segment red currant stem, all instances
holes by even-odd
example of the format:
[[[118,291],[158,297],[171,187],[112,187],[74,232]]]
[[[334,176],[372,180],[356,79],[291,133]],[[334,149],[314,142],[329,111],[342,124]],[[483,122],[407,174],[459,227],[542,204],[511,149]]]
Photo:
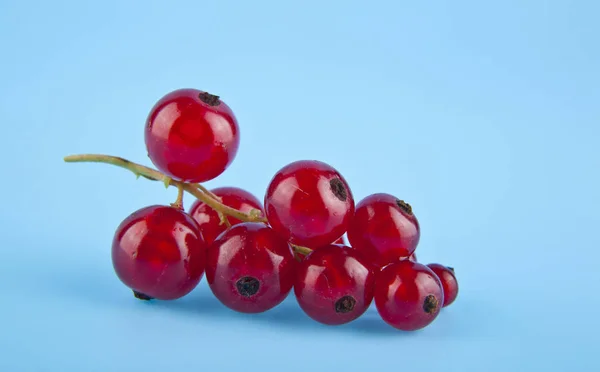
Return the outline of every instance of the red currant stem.
[[[222,203],[222,199],[213,193],[205,187],[202,185],[197,183],[192,185],[196,187],[209,196],[216,200]],[[221,212],[217,212],[220,220],[220,223],[226,225],[227,227],[231,227],[231,223],[230,223],[228,218]]]
[[[171,204],[172,207],[182,210],[184,209],[183,206],[183,197],[184,191],[182,185],[178,185],[176,186],[178,190],[177,198],[174,203]]]
[[[209,196],[197,187],[197,185],[174,180],[156,170],[130,161],[119,157],[107,155],[93,154],[82,154],[80,155],[71,155],[64,158],[65,162],[73,163],[78,162],[90,162],[110,164],[129,170],[137,176],[142,176],[148,179],[158,181],[163,181],[166,185],[180,187],[185,191],[189,193],[212,208],[216,211],[245,222],[260,222],[267,223],[266,219],[260,215],[253,213],[247,214],[225,205]]]
[[[219,212],[218,211],[218,215],[220,219],[220,223],[223,224],[225,224],[228,228],[232,226],[228,219],[223,213]]]
[[[312,252],[312,249],[311,249],[307,247],[299,246],[294,244],[290,244],[294,251],[301,254],[305,256]]]
[[[213,193],[204,186],[202,184],[196,183],[195,184],[191,184],[201,190],[203,192],[211,197],[216,200],[221,202],[222,200],[222,199]]]

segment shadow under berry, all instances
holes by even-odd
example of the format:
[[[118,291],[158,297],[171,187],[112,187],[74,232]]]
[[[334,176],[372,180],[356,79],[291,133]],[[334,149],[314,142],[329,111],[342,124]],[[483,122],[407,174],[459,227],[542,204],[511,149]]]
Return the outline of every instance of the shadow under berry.
[[[38,278],[37,283],[52,293],[60,293],[64,296],[75,297],[80,301],[104,307],[150,307],[160,312],[172,312],[185,313],[186,317],[190,319],[226,321],[236,320],[243,323],[254,324],[261,324],[268,327],[286,329],[298,333],[332,332],[337,333],[394,337],[410,336],[413,332],[402,332],[386,324],[379,316],[373,305],[359,318],[347,324],[336,326],[330,326],[319,323],[308,317],[301,309],[297,303],[293,293],[289,294],[286,300],[271,310],[257,314],[247,314],[235,312],[220,303],[211,292],[205,280],[202,280],[196,289],[186,296],[177,300],[167,301],[154,300],[150,301],[143,301],[135,299],[131,291],[120,286],[118,282],[110,270],[104,270],[100,263],[85,267],[78,267],[77,271],[70,267],[58,273],[54,271]],[[454,325],[448,325],[430,328],[434,333],[447,333],[448,327],[455,329]]]
[[[337,326],[330,326],[319,323],[311,319],[304,313],[296,302],[292,292],[286,300],[271,310],[257,314],[246,314],[233,311],[221,304],[213,295],[205,284],[201,283],[199,287],[189,295],[176,301],[152,301],[149,305],[160,307],[166,310],[178,311],[197,314],[198,317],[207,317],[225,319],[236,319],[247,322],[264,324],[271,327],[286,328],[298,332],[306,332],[311,333],[315,331],[320,332],[326,331],[333,332],[352,332],[358,334],[362,333],[382,335],[399,336],[406,334],[387,325],[377,314],[374,308],[370,309],[358,319],[350,323]]]

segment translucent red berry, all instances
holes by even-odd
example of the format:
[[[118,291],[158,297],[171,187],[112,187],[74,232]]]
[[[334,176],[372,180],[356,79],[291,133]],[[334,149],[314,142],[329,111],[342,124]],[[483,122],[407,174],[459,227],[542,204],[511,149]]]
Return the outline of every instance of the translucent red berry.
[[[403,260],[386,266],[377,274],[374,297],[377,309],[383,320],[392,326],[400,330],[411,331],[421,329],[433,322],[438,315],[444,301],[442,286],[436,274],[426,266],[409,260]]]
[[[263,223],[248,223],[239,224],[232,227],[219,236],[208,249],[208,260],[206,272],[207,280],[214,295],[226,306],[239,312],[250,313],[259,313],[273,308],[286,298],[293,286],[295,262],[291,248],[288,242]]]
[[[337,245],[329,245],[318,249],[309,254],[297,267],[294,290],[298,303],[305,313],[318,322],[330,325],[337,325],[350,322],[358,318],[367,310],[373,299],[374,283],[374,275],[372,266],[356,251],[349,247]]]
[[[418,221],[409,204],[389,194],[380,193],[367,196],[356,205],[356,211],[348,229],[348,239],[351,246],[360,251],[373,262],[380,266],[394,262],[401,258],[411,256],[417,247],[420,237],[420,229]]]
[[[270,182],[264,200],[266,217],[273,229],[282,236],[295,244],[315,248],[327,245],[338,239],[345,233],[351,218],[354,213],[354,201],[350,188],[339,172],[324,162],[304,160],[291,163],[279,170]]]
[[[127,286],[133,290],[137,298],[144,299],[154,298],[164,300],[170,300],[182,297],[196,287],[203,275],[206,262],[206,247],[196,223],[189,215],[178,209],[166,206],[155,205],[140,209],[129,216],[119,225],[113,239],[112,248],[112,260],[115,271],[120,280]]]
[[[213,242],[219,234],[226,230],[227,225],[221,222],[219,215],[215,210],[199,200],[195,200],[190,209],[190,214],[199,225],[200,229],[205,241],[209,244]],[[236,187],[221,187],[211,190],[212,193],[221,199],[221,203],[240,211],[248,214],[253,210],[257,210],[264,214],[262,203],[253,195],[247,191]],[[227,219],[232,226],[243,222],[233,217],[228,216]]]
[[[444,294],[444,300],[443,307],[446,307],[454,302],[458,294],[458,283],[456,278],[455,273],[453,268],[444,266],[440,264],[429,264],[427,265],[438,277],[442,285]]]
[[[225,171],[234,159],[237,153],[240,139],[237,121],[231,109],[217,96],[195,89],[180,89],[167,94],[158,101],[152,109],[147,119],[145,130],[145,141],[149,157],[155,166],[164,173],[173,178],[189,182],[204,182],[215,178]]]

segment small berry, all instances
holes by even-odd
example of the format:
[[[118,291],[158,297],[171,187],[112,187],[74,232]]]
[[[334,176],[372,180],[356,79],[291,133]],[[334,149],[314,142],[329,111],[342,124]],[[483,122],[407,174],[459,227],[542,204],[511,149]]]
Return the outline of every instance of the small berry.
[[[155,205],[143,208],[131,214],[119,225],[113,239],[112,248],[112,261],[116,274],[123,283],[134,291],[135,297],[146,300],[154,298],[164,300],[170,300],[182,297],[194,289],[203,276],[206,262],[206,245],[202,238],[197,224],[189,215],[178,209],[166,206]]]
[[[458,294],[458,283],[456,278],[455,273],[453,268],[444,266],[440,264],[429,264],[427,265],[438,277],[442,285],[444,294],[444,300],[443,307],[446,307],[454,302]]]
[[[294,291],[298,302],[303,311],[313,319],[319,322],[330,325],[337,325],[350,322],[358,318],[367,310],[373,299],[374,283],[374,274],[371,266],[358,252],[347,246],[330,245],[311,252],[297,267]]]
[[[378,274],[376,279],[374,299],[378,311],[383,320],[392,326],[400,330],[411,331],[421,329],[433,322],[438,315],[444,300],[442,286],[438,278],[433,271],[426,266],[409,260],[403,260],[386,266]]]
[[[217,96],[194,89],[178,89],[164,96],[156,103],[149,114],[145,128],[145,141],[149,157],[154,165],[162,172],[173,178],[188,182],[204,182],[215,178],[225,171],[234,159],[238,150],[240,139],[237,121],[231,109]]]
[[[418,221],[409,204],[391,195],[383,193],[368,195],[356,205],[356,211],[348,229],[348,239],[351,246],[360,251],[370,260],[381,267],[396,261],[401,258],[411,256],[417,247],[420,237],[420,229]]]
[[[221,222],[219,215],[215,210],[199,200],[196,200],[191,207],[189,213],[199,225],[202,234],[207,244],[212,243],[222,232],[226,230],[227,225]],[[245,213],[250,213],[253,209],[261,211],[264,214],[262,203],[252,194],[240,188],[234,187],[222,187],[211,190],[212,193],[221,199],[221,203],[225,205]],[[226,218],[232,226],[243,222],[233,217],[227,216]]]
[[[206,274],[208,283],[214,295],[226,306],[238,312],[251,313],[263,312],[276,306],[286,298],[293,286],[295,262],[290,244],[269,227],[262,223],[246,222],[233,226],[220,235],[208,249],[208,260]]]
[[[274,230],[294,244],[316,248],[330,244],[339,238],[345,233],[350,220],[354,213],[354,201],[351,191],[343,177],[331,166],[323,162],[303,160],[294,162],[287,165],[277,172],[269,184],[264,200],[266,217]]]

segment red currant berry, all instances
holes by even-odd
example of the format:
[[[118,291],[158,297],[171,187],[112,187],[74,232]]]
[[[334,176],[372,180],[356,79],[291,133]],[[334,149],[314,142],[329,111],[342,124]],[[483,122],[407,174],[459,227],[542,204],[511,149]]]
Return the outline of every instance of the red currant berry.
[[[215,210],[199,200],[196,200],[190,208],[190,214],[199,225],[202,234],[207,244],[212,243],[222,232],[226,230],[227,225],[222,223],[218,213]],[[221,203],[245,213],[250,213],[253,209],[261,211],[264,214],[262,203],[252,194],[240,188],[234,187],[220,187],[210,191],[221,199]],[[226,217],[232,226],[243,222],[233,217],[228,216]]]
[[[197,224],[189,215],[178,209],[166,206],[155,205],[143,208],[130,215],[119,225],[113,239],[112,248],[112,261],[116,274],[123,283],[134,291],[135,296],[141,299],[153,299],[170,300],[182,297],[194,289],[202,278],[206,262],[206,245],[202,238]]]
[[[394,262],[401,258],[412,256],[418,244],[420,236],[420,229],[418,221],[414,214],[410,205],[389,194],[379,193],[367,196],[356,205],[356,211],[348,229],[348,239],[352,247],[360,251],[373,262],[380,266]]]
[[[304,160],[291,163],[279,170],[271,181],[264,199],[266,217],[274,230],[294,244],[310,247],[320,247],[330,244],[344,234],[354,212],[354,201],[351,191],[343,177],[331,166],[322,162]]]
[[[392,326],[400,330],[411,331],[421,329],[433,322],[438,315],[444,300],[442,286],[434,272],[425,265],[408,260],[403,260],[386,266],[378,274],[376,278],[374,298],[377,309],[383,320]]]
[[[444,294],[444,300],[443,307],[446,307],[454,302],[458,294],[458,283],[456,278],[455,273],[453,268],[444,266],[440,264],[428,264],[427,266],[437,275],[441,282]]]
[[[233,226],[220,235],[208,249],[208,260],[206,272],[207,280],[214,295],[226,306],[238,312],[251,313],[263,312],[276,306],[286,298],[293,286],[295,263],[292,250],[287,241],[266,225],[262,223],[247,222]]]
[[[148,117],[145,129],[145,141],[149,156],[154,165],[162,172],[173,178],[189,182],[204,182],[215,178],[225,171],[234,159],[237,153],[240,139],[237,121],[231,109],[217,96],[194,89],[180,89],[167,94],[158,101],[152,109]]]
[[[349,247],[337,245],[328,245],[312,252],[297,267],[294,291],[298,302],[303,311],[313,319],[319,322],[330,325],[338,325],[350,322],[358,318],[367,310],[373,299],[374,283],[374,273],[370,264],[355,250]]]

